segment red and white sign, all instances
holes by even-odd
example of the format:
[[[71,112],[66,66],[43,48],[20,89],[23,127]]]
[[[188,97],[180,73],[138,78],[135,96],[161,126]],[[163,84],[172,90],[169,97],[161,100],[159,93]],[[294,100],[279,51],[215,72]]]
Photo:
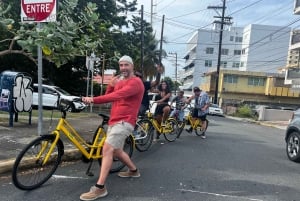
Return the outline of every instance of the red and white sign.
[[[24,22],[55,22],[56,20],[56,0],[21,0],[21,21]]]

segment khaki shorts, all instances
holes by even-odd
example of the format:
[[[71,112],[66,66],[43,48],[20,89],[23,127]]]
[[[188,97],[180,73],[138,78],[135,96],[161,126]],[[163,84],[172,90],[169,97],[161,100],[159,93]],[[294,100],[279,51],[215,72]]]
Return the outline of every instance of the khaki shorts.
[[[108,127],[107,133],[107,137],[105,142],[109,144],[115,148],[116,149],[123,149],[124,143],[126,138],[131,134],[134,129],[134,127],[130,124],[126,122],[122,121],[120,122]]]

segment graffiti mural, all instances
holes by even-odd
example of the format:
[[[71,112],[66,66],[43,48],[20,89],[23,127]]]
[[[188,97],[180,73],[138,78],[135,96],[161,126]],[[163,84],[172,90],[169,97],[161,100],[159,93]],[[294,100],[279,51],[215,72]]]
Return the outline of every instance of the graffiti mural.
[[[31,105],[32,105],[32,101],[33,91],[31,87],[31,78],[22,74],[18,74],[15,78],[15,82],[13,88],[14,110],[15,109],[16,112],[30,112],[32,108]]]

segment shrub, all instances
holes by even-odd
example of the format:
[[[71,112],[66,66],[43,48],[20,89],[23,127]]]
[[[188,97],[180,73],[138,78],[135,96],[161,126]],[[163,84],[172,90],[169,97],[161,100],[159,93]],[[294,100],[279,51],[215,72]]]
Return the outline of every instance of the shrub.
[[[252,112],[251,108],[247,105],[243,105],[241,106],[237,109],[236,116],[243,117],[248,117],[252,118]]]

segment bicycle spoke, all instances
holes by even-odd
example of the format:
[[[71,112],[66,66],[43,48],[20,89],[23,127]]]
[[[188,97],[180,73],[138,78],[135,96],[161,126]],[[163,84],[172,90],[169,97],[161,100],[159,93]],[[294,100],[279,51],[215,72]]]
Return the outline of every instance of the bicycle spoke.
[[[30,190],[34,189],[38,187],[44,183],[50,178],[57,168],[61,160],[62,152],[62,148],[60,145],[56,144],[53,151],[50,156],[47,162],[43,165],[45,157],[48,152],[51,145],[53,141],[53,136],[47,135],[49,136],[42,136],[36,139],[29,144],[18,156],[15,162],[12,173],[12,177],[14,185],[20,189],[25,190]]]
[[[170,142],[172,142],[176,140],[178,132],[178,124],[176,120],[172,118],[171,118],[169,119],[168,119],[166,123],[165,132],[163,133],[166,140]]]

